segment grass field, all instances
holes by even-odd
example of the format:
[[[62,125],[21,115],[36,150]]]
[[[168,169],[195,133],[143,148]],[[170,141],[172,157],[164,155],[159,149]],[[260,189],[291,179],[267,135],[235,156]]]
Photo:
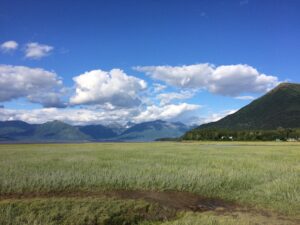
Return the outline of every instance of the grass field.
[[[300,143],[263,143],[259,142],[239,143],[226,142],[222,143],[215,142],[173,143],[158,143],[100,143],[78,144],[48,144],[0,145],[0,224],[186,224],[298,224],[300,212]],[[175,193],[192,193],[202,198],[222,201],[225,206],[213,208],[204,212],[193,212],[193,210],[178,210],[170,204],[171,200],[166,200],[169,205],[159,201],[154,201],[153,193],[170,192]],[[149,194],[140,194],[141,198],[113,195],[111,191],[117,192],[121,190],[144,191]],[[100,193],[110,193],[110,195],[104,195]],[[228,204],[231,210],[226,210]]]

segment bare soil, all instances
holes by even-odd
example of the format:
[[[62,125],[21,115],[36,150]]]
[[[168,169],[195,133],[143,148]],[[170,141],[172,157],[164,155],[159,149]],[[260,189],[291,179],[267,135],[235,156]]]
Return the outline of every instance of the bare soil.
[[[16,193],[0,195],[0,200],[19,199],[45,198],[60,197],[77,197],[81,198],[86,197],[106,197],[122,199],[132,199],[137,200],[142,199],[148,202],[155,203],[170,208],[178,210],[184,210],[197,212],[201,212],[215,210],[222,210],[228,211],[234,210],[240,207],[236,204],[230,202],[226,202],[220,199],[205,198],[191,193],[185,192],[170,191],[162,192],[149,191],[129,190],[113,190],[115,191],[91,192],[57,192],[35,193]]]
[[[105,197],[119,199],[123,199],[144,200],[151,203],[155,203],[161,206],[176,210],[177,211],[183,211],[204,212],[211,211],[217,214],[236,216],[239,214],[247,214],[248,216],[261,217],[264,221],[272,220],[272,221],[276,220],[276,224],[300,224],[300,219],[292,219],[288,217],[265,210],[259,210],[237,204],[233,202],[230,202],[219,199],[208,198],[199,196],[198,195],[186,192],[170,191],[160,192],[152,191],[130,190],[112,190],[114,191],[90,192],[60,192],[38,193],[17,193],[0,195],[0,201],[7,200],[16,200],[40,198],[73,198],[96,197]]]

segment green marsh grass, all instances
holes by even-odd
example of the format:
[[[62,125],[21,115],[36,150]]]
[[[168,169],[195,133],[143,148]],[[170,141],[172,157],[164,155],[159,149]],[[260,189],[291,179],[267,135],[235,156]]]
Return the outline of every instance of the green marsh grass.
[[[0,145],[0,195],[20,193],[70,192],[83,191],[95,191],[125,189],[134,190],[154,190],[159,191],[172,190],[192,192],[205,197],[219,198],[259,209],[266,209],[296,218],[300,211],[300,143],[262,143],[258,142],[240,143],[227,142],[219,143],[210,142],[164,143],[156,143],[98,143],[76,144],[40,144]]]

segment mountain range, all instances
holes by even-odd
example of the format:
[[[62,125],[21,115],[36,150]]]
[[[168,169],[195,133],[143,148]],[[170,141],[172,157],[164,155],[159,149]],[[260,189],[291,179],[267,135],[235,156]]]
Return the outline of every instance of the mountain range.
[[[74,142],[97,141],[151,141],[162,138],[171,138],[178,137],[182,135],[191,128],[191,127],[179,122],[168,122],[160,120],[155,120],[157,121],[146,122],[138,124],[129,123],[124,126],[113,124],[111,126],[97,125],[74,126],[60,121],[53,121],[40,124],[31,124],[21,121],[0,121],[0,142]]]
[[[168,122],[160,120],[140,123],[139,124],[129,123],[123,126],[119,124],[112,124],[105,126],[100,124],[96,125],[75,126],[59,121],[53,121],[40,124],[31,124],[21,121],[4,121],[0,122],[0,142],[73,142],[96,141],[152,141],[157,139],[174,138],[184,135],[183,139],[191,135],[197,137],[197,132],[202,132],[208,130],[244,131],[259,130],[275,130],[279,128],[300,128],[300,84],[290,83],[282,83],[266,94],[250,103],[233,114],[229,115],[218,121],[201,125],[195,128],[191,127],[179,122]]]

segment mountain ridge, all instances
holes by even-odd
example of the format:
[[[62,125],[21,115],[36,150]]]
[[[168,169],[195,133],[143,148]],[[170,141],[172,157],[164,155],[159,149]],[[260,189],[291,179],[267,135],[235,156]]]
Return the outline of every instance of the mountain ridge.
[[[191,127],[188,126],[180,122],[170,122],[159,120],[154,120],[156,121],[145,122],[138,124],[136,124],[131,127],[130,127],[118,136],[116,140],[122,141],[123,140],[149,141],[150,141],[163,138],[172,138],[179,137],[191,128]]]
[[[75,142],[98,141],[153,141],[158,138],[173,137],[178,137],[184,134],[189,128],[189,127],[183,124],[168,122],[159,120],[146,122],[138,124],[131,123],[132,126],[124,125],[129,128],[119,128],[121,132],[117,133],[115,129],[100,124],[79,126],[73,126],[64,122],[56,120],[47,122],[42,124],[30,124],[19,120],[14,121],[0,121],[0,142],[55,142]],[[142,127],[144,129],[138,129]]]

